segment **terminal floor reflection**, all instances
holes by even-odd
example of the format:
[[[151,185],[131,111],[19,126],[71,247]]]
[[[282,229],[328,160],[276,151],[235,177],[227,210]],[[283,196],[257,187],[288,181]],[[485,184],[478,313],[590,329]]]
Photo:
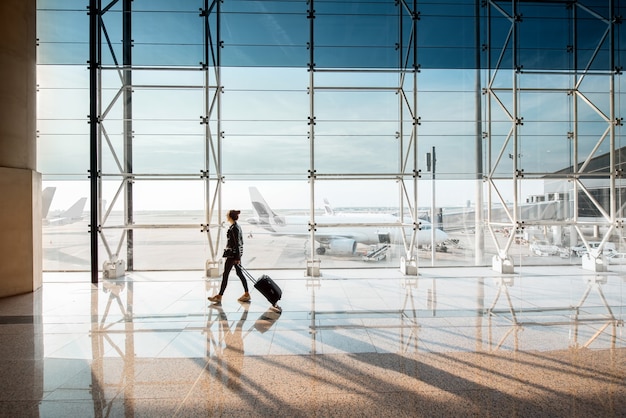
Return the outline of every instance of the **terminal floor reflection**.
[[[282,313],[272,311],[268,302],[253,288],[251,304],[237,302],[239,287],[228,288],[220,307],[206,301],[219,285],[219,279],[205,281],[201,272],[139,272],[91,286],[88,273],[45,273],[43,288],[32,294],[0,299],[0,417],[102,417],[287,416],[291,417],[400,416],[540,416],[551,417],[626,416],[626,342],[624,332],[626,270],[596,274],[573,266],[519,268],[513,275],[499,275],[487,268],[420,268],[419,277],[407,277],[392,269],[323,270],[321,278],[306,278],[300,270],[265,271],[283,288]]]

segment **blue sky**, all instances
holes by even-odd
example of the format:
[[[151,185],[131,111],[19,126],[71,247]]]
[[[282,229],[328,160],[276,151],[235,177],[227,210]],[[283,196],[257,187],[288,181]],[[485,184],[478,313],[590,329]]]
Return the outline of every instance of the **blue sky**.
[[[224,2],[222,94],[223,172],[234,196],[246,195],[244,185],[283,177],[295,180],[284,184],[304,184],[310,167],[309,113],[308,26],[305,1],[228,1]],[[198,122],[204,113],[203,73],[197,69],[202,58],[203,27],[198,11],[204,2],[196,0],[178,2],[134,0],[134,65],[187,66],[188,71],[135,71],[133,100],[134,172],[141,174],[196,174],[204,169],[204,126]],[[418,168],[425,170],[425,154],[436,146],[438,178],[447,180],[438,189],[445,205],[462,204],[473,196],[476,161],[475,93],[473,0],[458,0],[444,9],[437,3],[420,3],[418,97]],[[315,90],[315,168],[318,174],[364,174],[397,172],[404,156],[413,154],[406,148],[400,151],[398,114],[404,112],[405,144],[409,142],[411,125],[408,106],[400,106],[397,93],[389,88],[399,85],[398,74],[379,72],[326,72],[315,73],[315,87],[352,87],[348,89]],[[39,65],[39,168],[48,179],[87,178],[89,142],[87,118],[89,100],[86,46],[87,27],[86,1],[65,2],[40,0],[37,7],[48,10],[38,18]],[[343,66],[371,70],[397,66],[395,3],[362,1],[316,2],[315,68],[328,70]],[[519,104],[524,123],[520,127],[520,167],[527,173],[551,172],[565,168],[572,163],[571,142],[567,136],[573,130],[570,98],[565,91],[547,93],[544,89],[566,88],[573,82],[569,76],[523,74],[519,86],[536,91],[522,94]],[[520,58],[527,69],[557,66],[567,62],[567,9],[558,5],[523,5],[526,19],[520,33],[524,35]],[[357,205],[386,205],[387,201],[397,202],[397,189],[384,182],[372,182],[364,194],[343,184],[319,190],[342,206],[345,199]],[[505,112],[512,110],[511,71],[502,71],[494,77],[494,87],[506,89],[496,94],[505,111],[492,100],[492,154],[497,154],[512,124]],[[608,125],[593,107],[579,103],[581,161],[595,145]],[[607,76],[585,78],[580,88],[602,113],[608,114]],[[121,154],[122,140],[121,103],[114,103],[103,124],[113,149]],[[121,49],[121,2],[103,17],[118,60]],[[172,182],[170,205],[183,201],[183,195],[196,207],[199,181]],[[117,70],[103,71],[103,105],[104,109],[121,87]],[[147,203],[163,195],[153,181],[136,187]],[[586,41],[598,40],[603,26],[585,14]],[[282,202],[278,206],[295,207],[308,199],[308,187],[299,186],[286,195],[295,197],[293,204]],[[102,156],[104,173],[117,173],[117,166],[105,141]],[[600,48],[594,68],[602,68],[608,61],[605,46]],[[498,173],[512,175],[512,159],[503,158]],[[593,49],[593,42],[581,44],[580,63]],[[493,27],[506,33],[510,24],[503,18]],[[558,16],[548,28],[541,24],[544,16]],[[112,64],[112,56],[104,48],[103,63]],[[428,174],[423,172],[422,189],[429,189]],[[411,98],[413,86],[405,81],[405,93]],[[209,125],[215,136],[218,127],[214,117]],[[504,151],[504,156],[514,153],[510,145]],[[492,47],[495,57],[499,52],[497,42]],[[483,87],[487,83],[486,71],[482,73]],[[597,153],[609,151],[603,143]],[[494,41],[505,39],[495,32]],[[481,96],[485,121],[485,98]],[[486,146],[484,167],[488,170]]]

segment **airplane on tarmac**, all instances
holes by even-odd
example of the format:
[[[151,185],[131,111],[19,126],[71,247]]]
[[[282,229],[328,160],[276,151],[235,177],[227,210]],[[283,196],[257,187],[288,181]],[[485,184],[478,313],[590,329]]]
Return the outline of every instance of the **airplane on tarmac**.
[[[46,187],[42,192],[42,215],[43,225],[53,226],[65,225],[77,222],[83,219],[84,208],[86,204],[87,198],[83,197],[76,201],[70,208],[55,215],[49,217],[49,211],[56,189],[55,187]]]
[[[378,214],[336,213],[325,200],[325,213],[314,217],[318,227],[315,233],[315,238],[320,244],[316,251],[319,254],[324,254],[328,249],[336,254],[354,254],[358,243],[369,245],[382,244],[389,244],[393,241],[398,242],[400,219],[395,215],[382,213]],[[310,217],[306,215],[279,215],[272,210],[256,187],[250,187],[249,190],[252,204],[257,216],[247,220],[250,224],[262,227],[273,235],[310,237],[309,226]],[[431,224],[420,219],[421,229],[417,231],[417,245],[431,245]],[[448,235],[442,230],[435,229],[435,243],[440,244],[448,239]]]

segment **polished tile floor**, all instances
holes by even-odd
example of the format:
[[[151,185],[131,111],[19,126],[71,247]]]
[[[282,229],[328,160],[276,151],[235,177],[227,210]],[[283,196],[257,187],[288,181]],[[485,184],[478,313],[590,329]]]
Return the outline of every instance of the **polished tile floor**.
[[[487,268],[420,268],[419,277],[405,277],[394,269],[324,270],[321,278],[309,279],[299,270],[267,271],[283,289],[282,313],[273,312],[263,297],[253,288],[250,305],[236,302],[243,288],[233,273],[221,307],[207,303],[220,281],[204,279],[201,272],[137,272],[92,286],[87,273],[45,273],[43,288],[32,294],[0,299],[0,417],[239,417],[262,416],[307,417],[429,417],[433,416],[604,417],[626,416],[626,337],[623,324],[626,306],[626,271],[595,274],[576,267],[520,267],[514,274],[501,276]]]

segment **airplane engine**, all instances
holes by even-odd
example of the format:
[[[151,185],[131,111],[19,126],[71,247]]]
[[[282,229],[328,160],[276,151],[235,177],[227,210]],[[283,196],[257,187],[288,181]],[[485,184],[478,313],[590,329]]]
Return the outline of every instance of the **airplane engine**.
[[[333,253],[338,254],[354,254],[356,250],[357,245],[355,240],[345,238],[347,239],[334,239],[329,242],[329,248]]]

